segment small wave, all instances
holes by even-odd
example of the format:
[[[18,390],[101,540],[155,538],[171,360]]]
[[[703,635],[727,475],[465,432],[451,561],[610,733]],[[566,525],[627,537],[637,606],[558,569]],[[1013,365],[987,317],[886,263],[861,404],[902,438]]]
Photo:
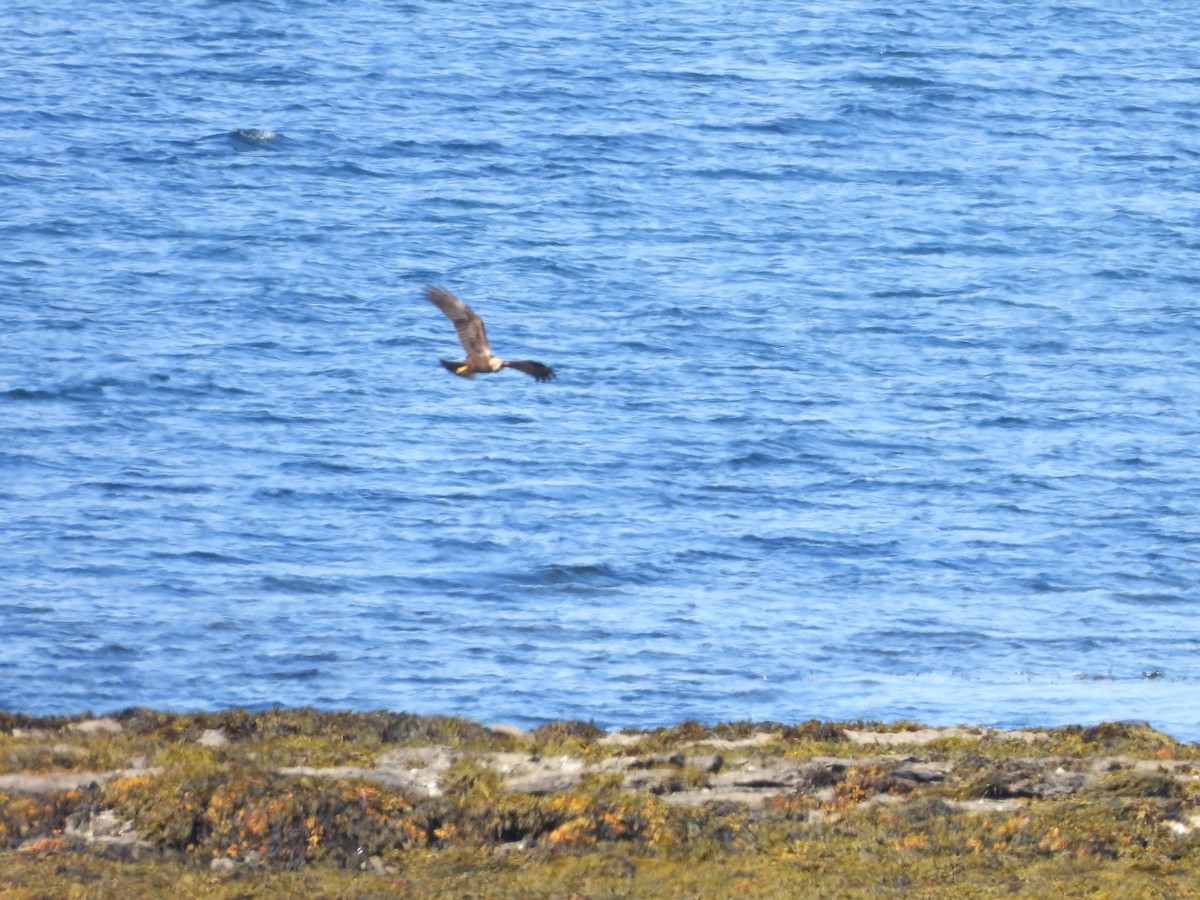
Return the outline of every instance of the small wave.
[[[337,662],[340,657],[336,651],[317,651],[315,652],[290,654],[284,658],[289,661],[314,663],[327,662]]]
[[[295,498],[299,495],[295,489],[283,487],[257,488],[252,495],[257,499],[276,500],[286,500]]]
[[[1028,418],[1016,416],[1001,416],[980,421],[980,427],[1017,428],[1029,426],[1032,422]]]
[[[743,123],[723,122],[706,126],[712,129],[783,135],[806,134],[821,134],[829,127],[827,122],[813,119],[800,115],[789,115],[755,122]]]
[[[142,489],[157,493],[185,495],[210,493],[214,490],[211,485],[190,483],[162,483],[150,482],[141,485]]]
[[[126,644],[116,642],[107,644],[99,650],[98,656],[103,657],[112,656],[128,658],[134,658],[138,656],[141,651],[136,647],[132,647]]]
[[[107,495],[112,496],[129,493],[153,493],[173,495],[206,494],[212,492],[213,488],[209,485],[181,483],[157,482],[152,480],[124,481],[109,481],[91,481],[83,482],[81,486],[102,491]]]
[[[1194,601],[1194,597],[1189,596],[1184,592],[1177,593],[1155,592],[1124,592],[1113,595],[1115,600],[1137,606],[1168,606],[1191,605]]]
[[[497,141],[490,140],[474,141],[454,139],[438,142],[434,146],[440,151],[449,151],[456,154],[469,153],[498,153],[504,149],[503,144]]]
[[[280,468],[285,471],[326,473],[333,474],[358,474],[364,471],[360,466],[348,465],[327,460],[317,459],[281,463]]]
[[[757,451],[753,451],[730,460],[730,464],[735,467],[756,467],[776,465],[782,463],[792,463],[792,459],[781,458],[773,454]]]
[[[372,169],[355,162],[344,162],[331,168],[331,172],[341,175],[358,176],[363,176],[373,178],[390,178],[394,177],[394,173],[387,171]]]
[[[605,563],[584,563],[580,564],[557,564],[546,566],[528,575],[519,576],[513,580],[523,585],[549,587],[584,593],[614,591],[630,585],[648,583],[654,578],[654,567],[638,567],[636,571],[627,571]]]
[[[10,615],[14,617],[13,621],[27,617],[44,615],[54,613],[55,609],[53,607],[27,603],[13,603],[11,604],[0,604],[0,613],[6,616]]]
[[[299,594],[319,596],[337,595],[345,592],[345,585],[339,580],[322,579],[299,576],[265,576],[262,581],[263,586],[269,590],[282,593]]]
[[[117,379],[107,378],[101,378],[83,382],[63,385],[56,388],[13,388],[0,395],[9,399],[19,401],[53,401],[64,400],[68,401],[93,399],[104,394],[105,390],[120,384]]]
[[[1019,579],[1019,583],[1028,591],[1038,594],[1046,594],[1065,593],[1074,590],[1072,586],[1064,583],[1052,581],[1049,577],[1035,576],[1030,578]]]
[[[266,677],[274,680],[293,681],[304,681],[316,679],[321,676],[321,670],[317,668],[309,668],[296,671],[279,671],[266,673]]]
[[[15,388],[4,392],[3,396],[12,400],[37,401],[64,399],[62,391],[50,391],[39,389]]]
[[[241,565],[248,564],[249,560],[239,557],[211,551],[195,551],[179,552],[158,551],[148,554],[154,558],[172,560],[191,560],[199,562],[214,563],[224,565]]]
[[[542,570],[539,578],[546,583],[561,583],[575,581],[619,581],[619,575],[610,565],[603,563],[594,564],[552,565]]]
[[[923,78],[915,76],[875,75],[873,74],[857,73],[851,76],[849,80],[875,87],[910,89],[930,88],[939,86],[936,82]]]
[[[787,536],[765,536],[754,533],[747,533],[740,536],[741,541],[779,552],[803,550],[816,557],[857,559],[884,556],[894,552],[900,541],[890,540],[873,543],[857,541],[814,538],[799,535]]]

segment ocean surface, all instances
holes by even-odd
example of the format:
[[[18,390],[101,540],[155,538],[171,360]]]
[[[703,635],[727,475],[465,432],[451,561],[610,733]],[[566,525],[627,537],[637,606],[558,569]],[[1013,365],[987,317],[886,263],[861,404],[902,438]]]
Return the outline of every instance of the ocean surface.
[[[181,710],[287,705],[454,714],[527,726],[553,718],[589,719],[606,728],[723,720],[898,719],[1021,727],[1133,719],[1200,740],[1200,16],[1180,0],[732,2],[150,0],[14,0],[0,8],[0,656],[0,708],[48,715],[148,705]],[[421,294],[425,284],[445,284],[485,318],[495,352],[556,367],[550,385],[511,370],[469,381],[444,371],[438,358],[462,358],[451,325]]]

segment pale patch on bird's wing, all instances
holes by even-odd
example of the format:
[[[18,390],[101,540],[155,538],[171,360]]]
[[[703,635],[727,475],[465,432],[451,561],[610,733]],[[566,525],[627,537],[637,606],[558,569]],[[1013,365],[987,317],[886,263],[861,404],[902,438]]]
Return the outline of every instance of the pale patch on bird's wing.
[[[482,319],[452,293],[443,288],[430,286],[425,289],[426,297],[445,314],[454,325],[459,339],[470,361],[477,357],[485,361],[492,357]]]

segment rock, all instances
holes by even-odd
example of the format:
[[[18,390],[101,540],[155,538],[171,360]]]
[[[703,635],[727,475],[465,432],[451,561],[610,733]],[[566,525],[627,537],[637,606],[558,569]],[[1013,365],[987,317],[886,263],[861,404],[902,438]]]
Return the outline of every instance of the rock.
[[[977,813],[1005,813],[1014,812],[1020,809],[1025,805],[1023,801],[1016,799],[1005,799],[997,800],[985,799],[963,800],[949,800],[942,801],[951,809],[962,812]]]
[[[1048,797],[1053,796],[1066,796],[1074,793],[1086,784],[1089,779],[1086,774],[1077,772],[1068,772],[1059,768],[1053,771],[1045,773],[1042,778],[1014,784],[1013,793],[1019,794],[1027,791],[1030,796]]]
[[[10,737],[17,739],[45,739],[56,733],[48,729],[30,729],[14,727],[10,733]]]
[[[386,767],[402,767],[408,769],[422,768],[442,771],[464,756],[462,752],[439,745],[401,748],[388,751],[379,756],[378,765]]]
[[[156,851],[154,846],[135,832],[133,820],[119,818],[112,810],[104,810],[91,816],[82,823],[74,826],[68,824],[63,831],[64,836],[86,847],[91,851],[109,858],[125,861],[136,861]]]
[[[465,756],[464,752],[437,745],[426,747],[404,748],[388,751],[379,757],[377,770],[366,770],[364,777],[427,797],[441,796],[440,775],[456,762]]]
[[[643,791],[657,795],[675,793],[679,789],[672,790],[672,785],[677,784],[679,776],[679,769],[638,769],[627,773],[623,782],[622,787],[627,790]]]
[[[978,739],[980,735],[979,731],[959,728],[947,728],[941,729],[925,728],[911,731],[888,732],[860,731],[848,729],[842,730],[847,738],[854,743],[887,746],[922,745],[949,738],[963,738]]]
[[[141,776],[161,773],[161,768],[136,768],[104,772],[81,772],[57,773],[42,775],[14,774],[0,775],[0,791],[40,794],[88,788],[115,779]]]
[[[121,733],[123,729],[119,722],[109,717],[103,717],[69,724],[67,728],[78,733],[88,735],[100,733],[107,733],[112,734]]]
[[[996,740],[1021,741],[1030,744],[1044,742],[1051,740],[1051,736],[1047,733],[1042,731],[1018,730],[1006,732],[1002,731],[988,732],[986,736]]]
[[[443,769],[420,769],[414,770],[391,767],[369,768],[354,766],[313,767],[301,766],[299,767],[286,767],[276,770],[280,775],[334,779],[361,779],[396,788],[408,793],[425,797],[440,797],[442,793],[438,777]]]
[[[602,745],[607,745],[623,747],[631,747],[641,742],[646,736],[642,734],[618,732],[611,732],[597,739],[596,743]]]
[[[505,724],[486,725],[488,730],[495,734],[520,739],[527,738],[530,733],[516,726]]]
[[[1200,813],[1187,816],[1185,820],[1169,820],[1163,824],[1177,835],[1185,835],[1189,834],[1200,827]]]
[[[527,753],[505,752],[483,754],[479,757],[481,762],[500,774],[507,776],[522,776],[547,766],[553,767],[555,757],[541,758]]]
[[[370,872],[378,875],[391,874],[395,872],[394,868],[386,865],[380,856],[376,855],[368,858],[360,865],[360,870]]]
[[[779,735],[763,732],[757,732],[746,738],[738,739],[724,739],[714,738],[701,740],[694,742],[693,746],[703,746],[721,749],[734,749],[759,747],[776,739]]]
[[[1007,741],[1017,741],[1031,744],[1051,740],[1050,736],[1047,732],[1026,730],[1003,731],[999,729],[979,728],[949,727],[950,728],[925,728],[908,731],[884,732],[862,730],[842,729],[847,739],[860,744],[876,744],[882,746],[924,745],[946,739],[953,739]]]
[[[954,766],[947,762],[925,762],[910,760],[895,768],[891,773],[894,777],[919,783],[938,782],[945,781]]]
[[[78,829],[88,840],[93,840],[98,837],[111,837],[126,834],[133,831],[133,820],[120,819],[113,810],[104,810],[88,818],[85,828]]]
[[[543,795],[560,792],[573,786],[580,781],[585,767],[581,759],[564,756],[558,756],[535,759],[527,759],[525,764],[512,770],[505,785],[509,792]]]
[[[203,747],[214,748],[223,746],[228,743],[228,738],[222,729],[205,729],[196,740],[196,743]]]
[[[734,787],[743,788],[770,789],[776,793],[808,786],[813,780],[808,776],[811,766],[789,760],[756,758],[714,776],[710,780],[710,788]]]

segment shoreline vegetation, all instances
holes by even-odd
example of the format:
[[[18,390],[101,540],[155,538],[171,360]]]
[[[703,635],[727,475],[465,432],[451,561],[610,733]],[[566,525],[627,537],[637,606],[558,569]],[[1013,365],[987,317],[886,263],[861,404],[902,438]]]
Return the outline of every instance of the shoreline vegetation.
[[[926,728],[912,722],[681,724],[671,728],[607,733],[587,722],[555,722],[527,731],[450,717],[280,709],[183,714],[136,708],[101,717],[38,717],[0,712],[0,897],[446,897],[513,898],[710,897],[1200,897],[1200,745],[1177,741],[1142,722],[1003,732],[985,728]]]

